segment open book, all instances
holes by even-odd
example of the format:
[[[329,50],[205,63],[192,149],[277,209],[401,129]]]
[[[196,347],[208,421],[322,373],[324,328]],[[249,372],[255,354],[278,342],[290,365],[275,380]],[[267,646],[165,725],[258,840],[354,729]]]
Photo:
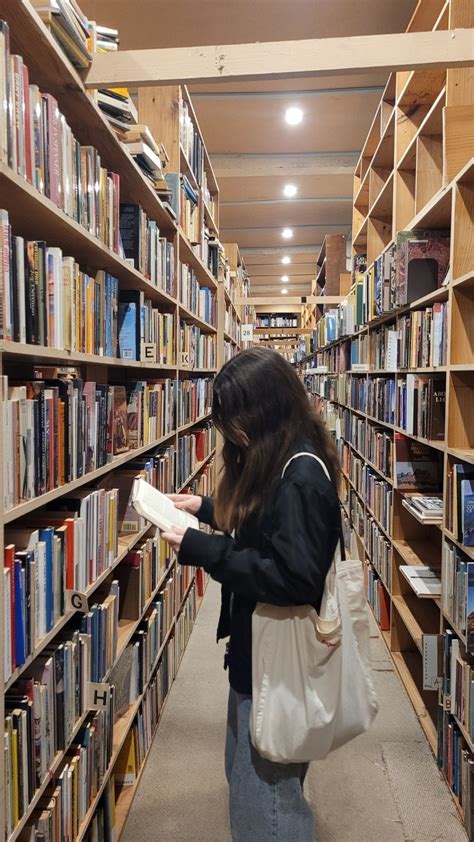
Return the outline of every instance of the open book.
[[[196,517],[186,512],[177,509],[168,497],[142,478],[135,478],[132,492],[132,503],[136,511],[142,516],[163,531],[170,531],[173,526],[184,529],[189,528],[199,529],[199,522]]]

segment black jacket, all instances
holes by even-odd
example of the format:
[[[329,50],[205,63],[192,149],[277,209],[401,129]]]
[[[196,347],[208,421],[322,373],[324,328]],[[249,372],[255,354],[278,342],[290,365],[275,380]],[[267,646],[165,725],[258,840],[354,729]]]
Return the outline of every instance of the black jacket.
[[[341,531],[339,502],[334,484],[329,481],[320,464],[312,457],[299,457],[290,463],[283,479],[278,478],[270,488],[260,524],[249,522],[236,539],[225,535],[211,535],[191,529],[186,530],[179,554],[179,563],[203,567],[214,579],[222,584],[222,606],[217,635],[218,639],[230,636],[227,660],[230,684],[239,693],[251,694],[251,621],[256,602],[263,602],[279,605],[311,604],[319,608],[325,581]],[[213,501],[205,496],[198,516],[201,521],[213,526]]]

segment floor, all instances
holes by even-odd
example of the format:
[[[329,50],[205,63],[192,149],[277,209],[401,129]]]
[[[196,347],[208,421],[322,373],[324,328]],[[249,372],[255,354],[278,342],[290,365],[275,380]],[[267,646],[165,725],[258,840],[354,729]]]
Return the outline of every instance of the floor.
[[[416,717],[374,625],[371,639],[374,676],[379,698],[380,712],[370,731],[321,763],[312,764],[307,780],[307,796],[316,812],[317,842],[466,842],[467,838]],[[223,650],[214,643],[219,604],[219,588],[211,581],[147,763],[121,842],[230,842],[227,812],[227,795],[223,769],[223,751],[227,687],[222,664]]]

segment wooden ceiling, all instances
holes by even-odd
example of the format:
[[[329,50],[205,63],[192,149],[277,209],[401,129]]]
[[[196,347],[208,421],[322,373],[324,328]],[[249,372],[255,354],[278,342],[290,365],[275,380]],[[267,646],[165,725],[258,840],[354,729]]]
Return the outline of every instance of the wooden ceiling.
[[[239,242],[256,294],[276,294],[285,286],[290,294],[309,293],[316,255],[325,233],[351,233],[352,169],[362,146],[386,80],[379,75],[365,75],[277,81],[241,82],[196,85],[190,90],[205,141],[214,163],[220,190],[220,232],[222,242]],[[171,3],[154,0],[81,0],[81,6],[90,17],[119,30],[122,49],[241,43],[405,31],[417,0],[268,0],[175,0]],[[303,121],[297,126],[289,126],[284,119],[286,108],[297,105],[303,112]],[[324,169],[339,154],[344,164],[337,175],[324,175]],[[284,199],[283,187],[290,182],[298,189],[294,199]],[[285,226],[293,230],[293,238],[285,241],[280,234]],[[284,253],[291,257],[290,265],[281,264]],[[289,282],[280,281],[286,274]]]

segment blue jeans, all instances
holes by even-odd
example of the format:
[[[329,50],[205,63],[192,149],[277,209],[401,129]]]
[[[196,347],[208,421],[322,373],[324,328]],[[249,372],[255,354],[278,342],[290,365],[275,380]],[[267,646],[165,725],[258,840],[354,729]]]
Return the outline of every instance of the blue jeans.
[[[314,821],[312,812],[304,797],[303,786],[309,764],[280,764],[269,761],[261,757],[252,745],[249,733],[249,724],[252,696],[237,694],[231,687],[229,696],[225,761],[225,769],[230,791],[229,805],[231,829],[233,842],[314,842]]]

